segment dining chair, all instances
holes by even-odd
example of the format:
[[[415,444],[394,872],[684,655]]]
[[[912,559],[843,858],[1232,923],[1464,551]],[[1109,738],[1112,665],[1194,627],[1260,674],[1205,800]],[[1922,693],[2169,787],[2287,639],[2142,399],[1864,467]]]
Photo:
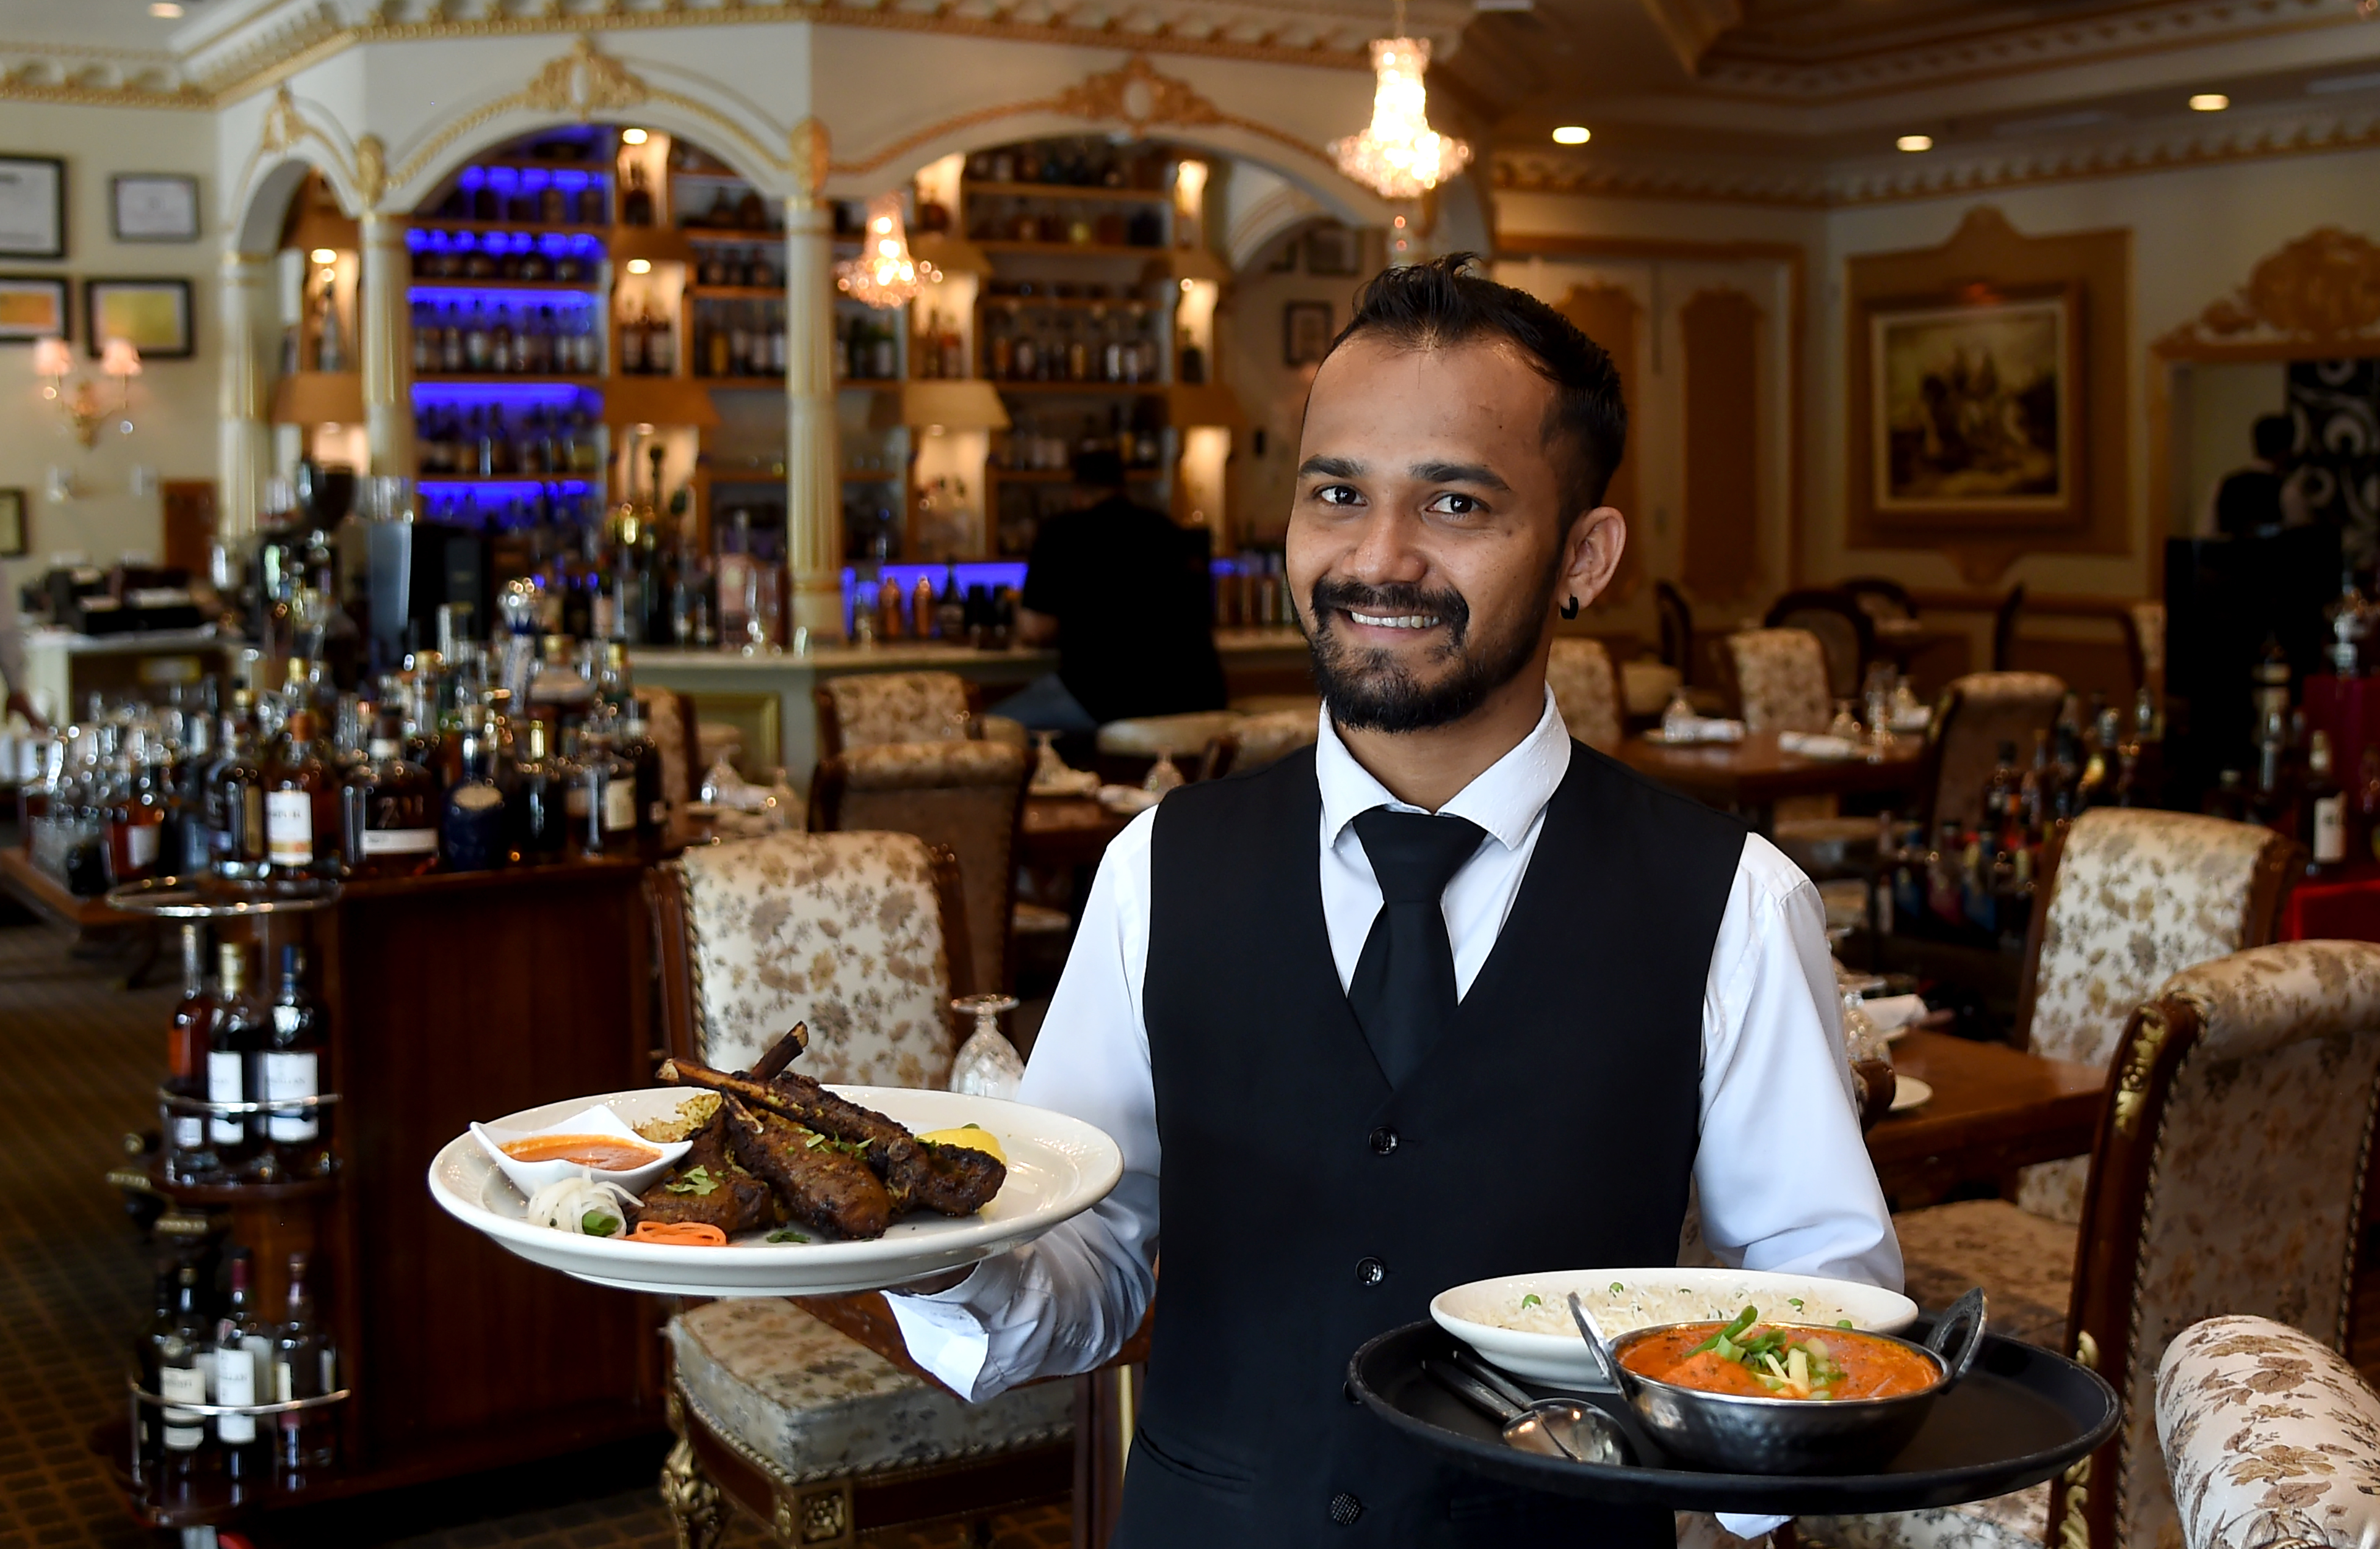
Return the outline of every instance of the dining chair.
[[[1198,778],[1205,779],[1262,768],[1296,749],[1317,742],[1319,733],[1319,709],[1269,711],[1239,716],[1230,730],[1210,739]]]
[[[732,1506],[783,1544],[853,1546],[865,1531],[932,1519],[983,1518],[1066,1494],[1073,1481],[1073,1384],[1023,1386],[983,1404],[967,1404],[780,1298],[712,1300],[680,1311],[665,1326],[668,1419],[678,1438],[661,1471],[661,1493],[683,1546],[715,1549]],[[956,859],[909,834],[785,834],[694,848],[649,873],[660,960],[663,1035],[669,1054],[723,1069],[745,1069],[793,1022],[807,1022],[811,1039],[797,1068],[822,1080],[915,1087],[945,1085],[961,1033],[947,1003],[969,987],[963,897]]]
[[[2127,604],[2122,622],[2127,655],[2135,689],[2146,689],[2155,696],[2162,697],[2165,687],[2167,610],[2161,600],[2137,600]]]
[[[1601,641],[1586,637],[1564,636],[1553,640],[1546,675],[1559,712],[1572,738],[1603,752],[1611,752],[1619,746],[1623,729],[1621,683],[1608,650]]]
[[[2252,1315],[2225,1315],[2195,1323],[2167,1347],[2156,1374],[2156,1430],[2186,1549],[2360,1549],[2380,1540],[2380,1396],[2330,1345],[2284,1323]]]
[[[2361,1227],[2365,1160],[2380,1103],[2380,945],[2315,940],[2252,947],[2178,972],[2127,1018],[2101,1112],[2059,1349],[2107,1377],[2125,1404],[2117,1435],[2052,1482],[1987,1502],[1909,1513],[1802,1519],[1803,1539],[1840,1549],[1912,1545],[2155,1546],[2180,1539],[2180,1522],[2157,1437],[2160,1360],[2178,1335],[2211,1315],[2245,1312],[2280,1320],[2338,1349],[2346,1338]],[[2031,1243],[1999,1242],[2003,1256],[2038,1250]],[[2225,1422],[2235,1435],[2250,1414]]]
[[[1850,595],[1872,618],[1915,619],[1919,610],[1911,593],[1901,582],[1886,577],[1867,576],[1847,579],[1838,583],[1839,590]]]
[[[2002,743],[2013,744],[2021,761],[2030,760],[2036,732],[2053,729],[2067,689],[2062,680],[2046,673],[1994,672],[1964,675],[1947,685],[1929,721],[1918,789],[1926,804],[1920,815],[1929,838],[1945,818],[1957,821],[1964,831],[1976,828],[1981,822],[1983,795]]]
[[[1836,699],[1858,698],[1868,665],[1876,653],[1874,618],[1846,592],[1821,590],[1800,590],[1787,592],[1770,608],[1763,622],[1769,628],[1801,628],[1817,637],[1825,653],[1830,696]]]
[[[808,828],[817,833],[868,830],[911,834],[956,856],[965,896],[971,981],[986,992],[1012,989],[1018,835],[1032,759],[1025,750],[994,741],[948,740],[881,744],[850,749],[820,762],[810,790]]]
[[[1678,588],[1668,580],[1656,580],[1654,589],[1658,634],[1658,655],[1662,663],[1677,670],[1687,684],[1694,682],[1694,631],[1691,606]]]
[[[2019,626],[2026,592],[2026,587],[2021,582],[2012,587],[1996,611],[1992,640],[1992,666],[1994,671],[2004,672],[2012,670]]]
[[[1206,757],[1206,750],[1216,738],[1232,736],[1243,718],[1237,712],[1220,710],[1120,719],[1100,725],[1095,738],[1096,765],[1104,781],[1136,785],[1159,758],[1170,756],[1187,779],[1201,779],[1217,765]]]
[[[822,759],[854,748],[892,743],[956,739],[967,737],[983,714],[980,686],[950,672],[919,671],[844,675],[825,678],[813,691],[818,725],[818,753]]]
[[[1735,632],[1726,638],[1734,696],[1749,731],[1774,731],[1825,732],[1831,722],[1833,698],[1825,650],[1815,635],[1802,628],[1766,628]]]

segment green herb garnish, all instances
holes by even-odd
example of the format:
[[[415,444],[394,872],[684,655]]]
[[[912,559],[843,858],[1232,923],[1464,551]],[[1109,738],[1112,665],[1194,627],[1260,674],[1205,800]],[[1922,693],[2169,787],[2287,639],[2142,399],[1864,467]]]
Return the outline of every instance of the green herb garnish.
[[[1851,1330],[1854,1328],[1853,1323],[1849,1318],[1837,1321],[1836,1326],[1840,1329]]]
[[[1523,1298],[1520,1306],[1524,1310],[1531,1307],[1543,1305],[1542,1299],[1535,1293],[1529,1293]]]
[[[1613,1282],[1609,1288],[1609,1293],[1615,1296],[1624,1294],[1624,1284],[1620,1282]]]
[[[1791,1306],[1798,1311],[1803,1309],[1805,1304],[1803,1299],[1793,1298],[1788,1299]]]
[[[714,1192],[720,1182],[705,1165],[698,1165],[685,1173],[679,1179],[666,1183],[663,1187],[666,1191],[682,1195],[689,1194],[705,1197]]]
[[[811,1239],[804,1234],[788,1228],[770,1234],[766,1241],[772,1244],[783,1243],[808,1243]]]
[[[618,1219],[599,1212],[589,1211],[582,1216],[580,1226],[583,1234],[597,1237],[610,1237],[618,1231],[622,1224]]]

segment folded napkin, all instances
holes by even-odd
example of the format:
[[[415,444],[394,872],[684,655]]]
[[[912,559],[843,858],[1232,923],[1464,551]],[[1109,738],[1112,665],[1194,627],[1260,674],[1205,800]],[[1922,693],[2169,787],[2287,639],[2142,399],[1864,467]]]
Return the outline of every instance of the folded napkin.
[[[1878,1032],[1889,1032],[1903,1027],[1927,1014],[1928,1008],[1921,996],[1915,994],[1867,998],[1862,1002],[1862,1007]]]
[[[1745,734],[1745,724],[1740,720],[1695,716],[1682,716],[1674,720],[1665,719],[1661,726],[1646,734],[1650,740],[1675,744],[1741,741]]]
[[[1787,731],[1779,734],[1779,744],[1781,750],[1817,760],[1849,760],[1861,753],[1860,746],[1848,738],[1828,734],[1814,734]]]

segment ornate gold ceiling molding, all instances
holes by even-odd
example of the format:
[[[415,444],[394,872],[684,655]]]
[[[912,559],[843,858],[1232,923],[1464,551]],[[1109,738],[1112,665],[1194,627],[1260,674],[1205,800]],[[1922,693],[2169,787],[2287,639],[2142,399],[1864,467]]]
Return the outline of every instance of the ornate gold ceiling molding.
[[[1741,0],[1640,0],[1643,7],[1689,76],[1699,75],[1706,54],[1728,30],[1741,24],[1743,18]]]
[[[2191,355],[2280,346],[2298,355],[2365,355],[2380,348],[2380,246],[2363,235],[2325,226],[2295,239],[2259,262],[2241,288],[2206,307],[2197,318],[2156,340],[2161,354]]]
[[[1749,41],[1720,38],[1701,59],[1699,84],[1743,101],[1804,104],[1857,100],[2070,66],[2109,63],[2270,36],[2359,24],[2356,0],[2181,0],[2177,3],[2051,24],[2016,27],[1965,38],[1852,52],[1839,59],[1810,63],[1751,55]]]
[[[1949,154],[1847,165],[1782,160],[1770,164],[1672,162],[1613,154],[1533,152],[1498,154],[1490,173],[1495,188],[1519,192],[1823,207],[1878,204],[2061,182],[2129,176],[2293,155],[2346,152],[2380,145],[2380,114],[2300,115],[2236,123],[2217,130],[2188,125],[2180,130],[2105,140],[2095,145],[2034,151],[2021,145],[1963,156]]]
[[[1186,81],[1158,72],[1144,53],[1133,53],[1118,69],[1093,74],[1055,95],[988,107],[955,116],[898,139],[860,161],[829,164],[832,173],[856,176],[874,172],[921,146],[1005,117],[1041,114],[1122,124],[1137,137],[1155,128],[1228,128],[1258,137],[1329,166],[1332,164],[1322,149],[1272,126],[1225,112]]]

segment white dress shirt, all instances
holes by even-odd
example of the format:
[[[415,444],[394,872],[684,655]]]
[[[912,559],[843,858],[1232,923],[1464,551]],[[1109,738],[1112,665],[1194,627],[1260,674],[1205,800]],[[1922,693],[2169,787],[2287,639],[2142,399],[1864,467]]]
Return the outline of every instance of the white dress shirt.
[[[1694,1170],[1706,1241],[1725,1261],[1749,1268],[1801,1271],[1899,1287],[1900,1253],[1857,1121],[1822,909],[1814,885],[1766,839],[1747,836],[1717,935],[1704,996],[1700,1146]],[[1099,1126],[1121,1144],[1124,1173],[1116,1189],[1098,1207],[1022,1249],[983,1262],[962,1285],[934,1296],[889,1298],[912,1358],[953,1389],[979,1401],[1034,1376],[1081,1373],[1105,1361],[1139,1325],[1155,1287],[1160,1147],[1142,992],[1149,943],[1151,811],[1137,817],[1108,848],[1018,1097]],[[1488,835],[1442,893],[1459,994],[1467,993],[1501,930],[1543,827],[1545,808],[1566,772],[1573,749],[1548,691],[1543,716],[1528,737],[1439,810],[1475,822]],[[1352,819],[1383,804],[1406,811],[1350,753],[1325,714],[1315,760],[1322,804],[1318,854],[1328,934],[1342,990],[1351,979],[1382,897]]]

